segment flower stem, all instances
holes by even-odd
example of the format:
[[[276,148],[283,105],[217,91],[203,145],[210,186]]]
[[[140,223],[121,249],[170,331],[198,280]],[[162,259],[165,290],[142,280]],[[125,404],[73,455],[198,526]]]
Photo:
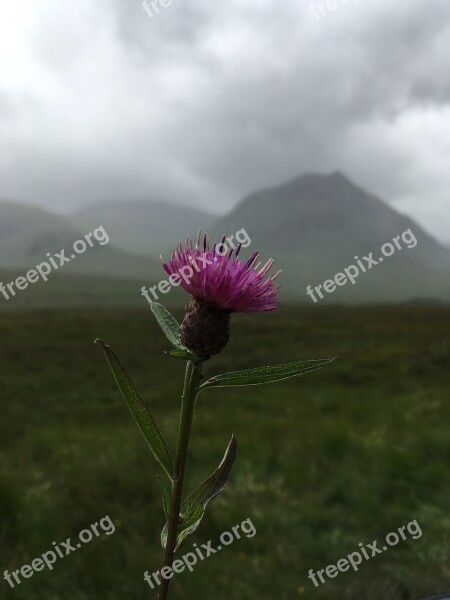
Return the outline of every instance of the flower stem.
[[[183,487],[186,463],[195,405],[199,386],[202,375],[202,363],[189,361],[186,366],[186,370],[181,409],[177,452],[174,473],[174,480],[172,484],[172,488],[168,526],[168,533],[163,568],[172,566],[176,547]],[[170,580],[163,577],[158,598],[158,600],[165,600],[167,599]]]

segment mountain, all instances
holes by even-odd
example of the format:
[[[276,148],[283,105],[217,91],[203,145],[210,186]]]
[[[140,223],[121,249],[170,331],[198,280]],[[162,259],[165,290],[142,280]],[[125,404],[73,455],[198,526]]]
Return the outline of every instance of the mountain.
[[[9,201],[0,201],[0,267],[10,269],[19,274],[48,259],[47,253],[53,255],[64,248],[68,257],[75,254],[76,258],[64,264],[60,272],[93,273],[116,277],[133,277],[154,276],[160,272],[159,260],[133,255],[115,247],[108,230],[105,228],[106,236],[97,228],[102,224],[94,220],[86,221],[86,228],[80,228],[70,219],[33,206]],[[83,240],[86,234],[97,230],[98,241],[94,236],[90,237],[94,246],[87,245],[86,251],[79,254],[73,253],[73,244],[78,240]],[[109,242],[104,244],[109,236]]]
[[[435,240],[414,221],[396,211],[380,199],[354,184],[341,173],[336,172],[329,175],[307,174],[283,184],[251,194],[242,200],[231,213],[218,221],[214,227],[214,236],[229,235],[244,227],[252,240],[251,250],[260,248],[264,257],[273,256],[284,271],[281,281],[285,295],[310,301],[306,295],[306,285],[317,286],[355,262],[355,256],[361,258],[372,252],[375,258],[383,257],[383,262],[360,274],[357,285],[348,284],[338,288],[331,295],[325,294],[324,300],[337,302],[384,301],[399,301],[414,298],[450,298],[450,251]],[[414,249],[399,239],[402,250],[396,249],[390,258],[381,256],[381,247],[409,229],[418,241]]]
[[[279,280],[282,299],[312,303],[312,298],[306,294],[307,286],[318,287],[324,299],[316,292],[315,299],[324,302],[345,302],[450,301],[450,250],[424,231],[416,222],[398,212],[380,199],[357,186],[338,172],[327,175],[307,174],[280,185],[248,195],[225,217],[218,218],[206,212],[153,202],[107,203],[93,205],[66,217],[34,207],[12,202],[0,202],[0,281],[7,283],[48,259],[47,255],[65,249],[68,256],[72,255],[74,242],[100,227],[109,238],[109,243],[101,245],[100,241],[52,274],[48,282],[35,283],[13,300],[16,305],[87,304],[142,304],[141,286],[151,287],[166,278],[157,259],[160,253],[167,256],[179,240],[188,235],[193,237],[200,227],[216,238],[229,237],[244,229],[251,240],[250,246],[242,250],[242,259],[258,248],[263,260],[272,256],[283,273]],[[326,294],[323,285],[351,265],[358,265],[359,274],[354,283],[348,282]],[[178,288],[163,297],[164,303],[184,303],[185,297]],[[393,251],[391,256],[382,255],[381,249],[387,243]],[[376,263],[368,260],[371,252]],[[2,304],[12,305],[11,300]]]
[[[173,250],[179,240],[183,240],[188,233],[192,237],[200,228],[207,229],[218,218],[209,213],[192,208],[152,201],[130,201],[128,202],[108,202],[100,203],[86,207],[74,213],[71,217],[71,222],[83,230],[89,227],[92,222],[101,223],[108,232],[117,247],[130,252],[158,258],[161,254]]]

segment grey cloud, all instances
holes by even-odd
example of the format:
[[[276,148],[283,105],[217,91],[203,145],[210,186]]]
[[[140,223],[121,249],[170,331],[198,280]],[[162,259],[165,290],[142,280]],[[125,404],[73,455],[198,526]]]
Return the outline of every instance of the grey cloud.
[[[446,0],[399,0],[394,4],[385,0],[363,0],[342,4],[321,19],[314,18],[308,2],[264,0],[233,0],[225,4],[202,0],[176,0],[151,20],[138,1],[108,0],[38,7],[29,0],[29,12],[33,26],[23,49],[28,58],[20,74],[22,85],[8,75],[0,77],[0,131],[7,151],[0,154],[1,195],[13,196],[66,210],[78,204],[109,197],[131,198],[142,197],[164,198],[223,211],[248,192],[290,178],[306,170],[325,171],[340,169],[424,223],[435,235],[448,236],[448,151],[443,132],[450,124],[448,68],[448,42],[450,31],[450,6]],[[441,124],[443,142],[433,143]]]

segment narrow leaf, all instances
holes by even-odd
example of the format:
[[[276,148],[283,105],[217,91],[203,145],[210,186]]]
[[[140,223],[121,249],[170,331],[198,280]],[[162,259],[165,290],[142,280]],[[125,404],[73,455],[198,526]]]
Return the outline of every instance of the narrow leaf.
[[[237,441],[234,435],[233,435],[221,463],[208,479],[201,484],[182,504],[181,509],[183,520],[179,528],[176,550],[177,550],[183,541],[198,528],[204,515],[206,508],[210,501],[222,491],[228,480],[236,457],[237,449]],[[164,549],[167,539],[168,524],[166,522],[160,538]]]
[[[174,350],[170,352],[170,355],[177,359],[188,361],[192,361],[197,362],[204,360],[203,359],[197,355],[187,350]]]
[[[157,320],[162,330],[172,345],[179,350],[188,351],[182,343],[180,337],[180,326],[178,322],[164,306],[158,303],[152,301],[151,309]]]
[[[315,360],[303,361],[240,371],[231,372],[216,376],[210,379],[200,386],[199,391],[211,387],[239,386],[265,384],[297,376],[317,369],[334,361],[335,357],[331,359]]]
[[[169,520],[170,509],[171,491],[168,485],[166,480],[163,480],[158,476],[160,486],[162,501],[163,509],[166,520]]]
[[[139,396],[135,388],[116,355],[106,343],[98,339],[97,341],[101,344],[118,386],[135,420],[154,456],[172,480],[173,472],[172,462],[166,445],[158,428],[146,406]]]

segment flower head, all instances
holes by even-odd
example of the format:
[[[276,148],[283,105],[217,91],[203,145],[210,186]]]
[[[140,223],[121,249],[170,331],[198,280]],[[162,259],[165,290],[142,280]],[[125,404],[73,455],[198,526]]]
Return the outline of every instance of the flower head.
[[[242,312],[246,313],[272,311],[278,308],[277,292],[279,288],[275,287],[274,282],[281,271],[271,276],[267,276],[274,262],[271,258],[262,268],[258,261],[259,253],[255,251],[245,263],[238,258],[241,248],[241,244],[235,249],[229,249],[224,237],[220,244],[215,244],[211,250],[207,233],[200,244],[200,231],[194,248],[192,241],[187,238],[183,248],[181,243],[167,263],[163,263],[163,267],[167,274],[174,276],[178,275],[180,285],[196,300],[212,305],[229,313],[236,312]]]

